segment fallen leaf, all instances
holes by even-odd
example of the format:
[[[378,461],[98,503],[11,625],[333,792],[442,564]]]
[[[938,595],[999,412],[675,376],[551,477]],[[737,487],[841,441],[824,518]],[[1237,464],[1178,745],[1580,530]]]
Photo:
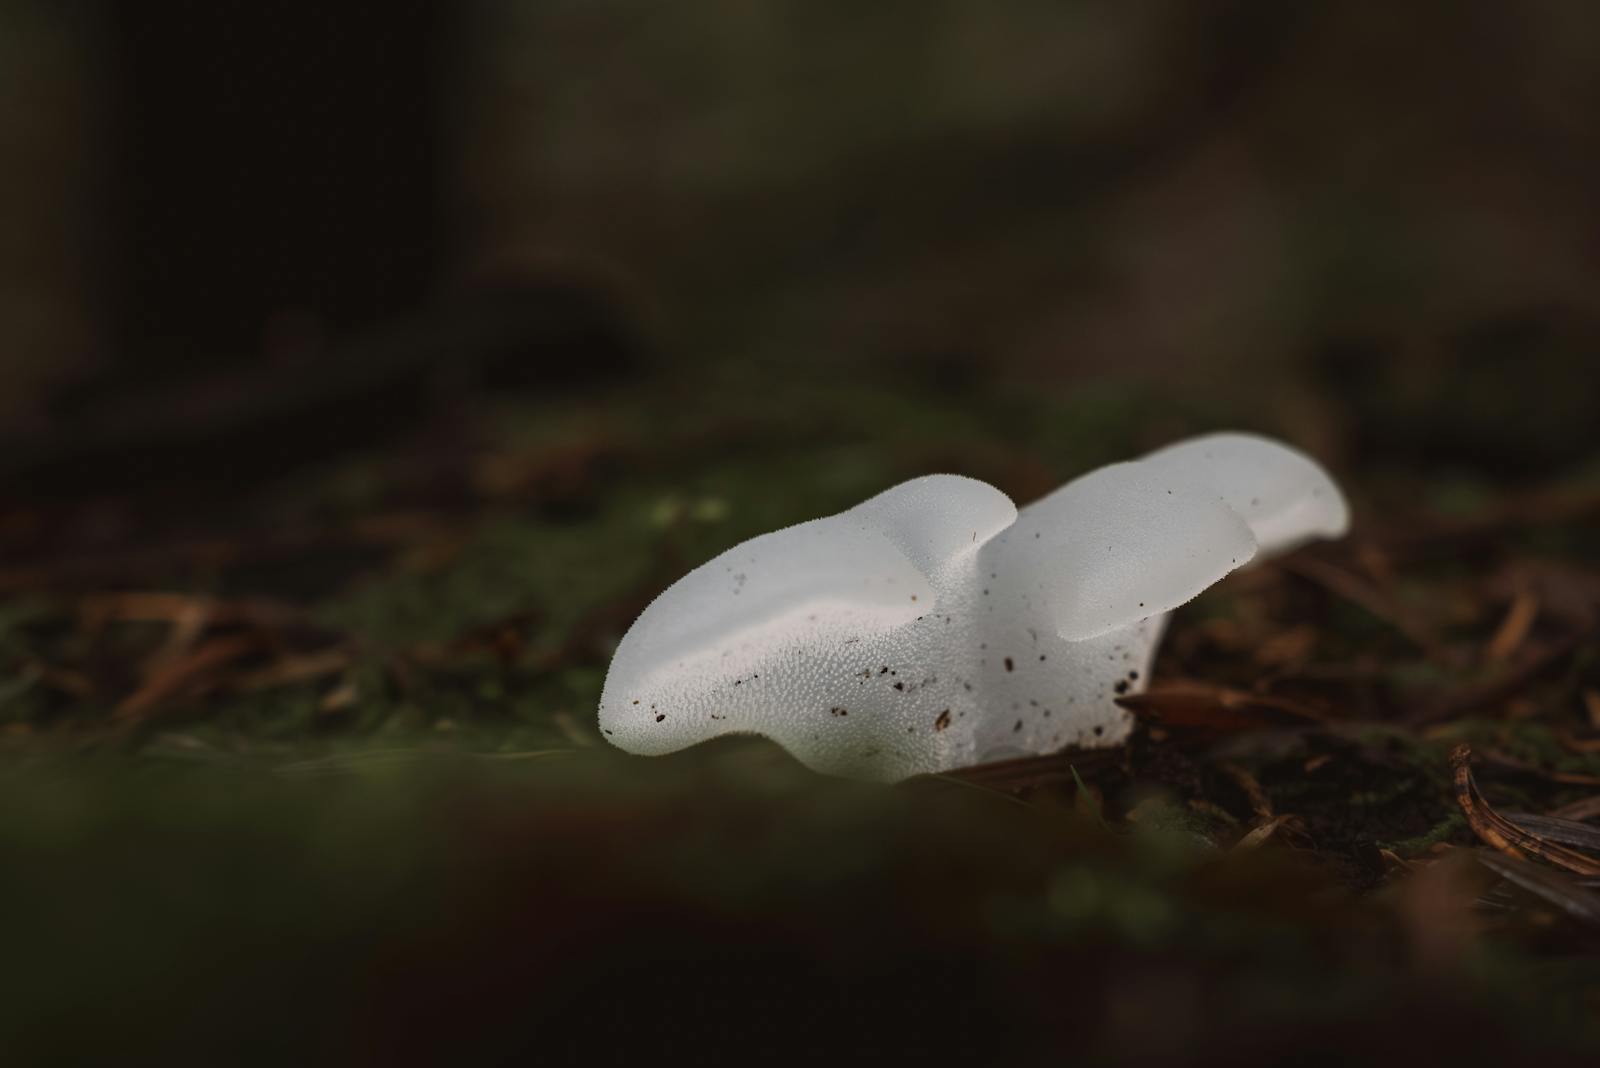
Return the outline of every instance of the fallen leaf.
[[[1234,731],[1257,727],[1314,724],[1327,720],[1323,713],[1301,702],[1281,697],[1254,694],[1198,683],[1180,683],[1117,698],[1116,703],[1145,721],[1171,728],[1201,728],[1219,731]]]

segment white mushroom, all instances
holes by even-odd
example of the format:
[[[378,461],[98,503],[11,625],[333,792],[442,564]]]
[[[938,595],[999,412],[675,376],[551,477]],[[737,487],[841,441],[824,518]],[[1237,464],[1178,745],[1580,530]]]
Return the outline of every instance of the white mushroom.
[[[635,754],[664,754],[725,733],[765,734],[817,771],[881,781],[1077,745],[1111,745],[1125,739],[1130,719],[1113,698],[1143,689],[1167,613],[1258,555],[1345,532],[1349,516],[1340,490],[1313,460],[1268,438],[1218,433],[1082,476],[1022,510],[986,483],[955,475],[933,475],[905,482],[845,512],[751,539],[689,573],[654,600],[625,635],[609,668],[599,711],[600,729],[611,742]]]

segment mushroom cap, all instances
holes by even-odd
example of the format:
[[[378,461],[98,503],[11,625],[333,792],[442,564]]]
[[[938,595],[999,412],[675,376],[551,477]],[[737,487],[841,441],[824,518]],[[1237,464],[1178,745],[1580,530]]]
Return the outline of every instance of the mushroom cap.
[[[614,655],[602,695],[599,726],[611,742],[636,753],[666,753],[719,734],[745,731],[766,734],[800,752],[812,748],[804,740],[815,716],[841,706],[826,704],[826,680],[844,674],[844,658],[934,609],[940,580],[1016,517],[1015,505],[1003,493],[980,481],[956,475],[932,475],[905,482],[837,515],[796,525],[749,540],[691,571],[652,602],[628,631]]]
[[[989,555],[1000,578],[1033,585],[1050,604],[1057,633],[1068,641],[1086,641],[1181,605],[1260,554],[1276,554],[1312,538],[1339,536],[1348,526],[1348,509],[1341,493],[1324,470],[1307,456],[1270,439],[1235,432],[1192,438],[1129,463],[1111,465],[1084,475],[1023,509],[1015,526],[997,539]]]
[[[1043,601],[1056,634],[1068,641],[1085,641],[1181,605],[1254,556],[1257,545],[1246,522],[1208,489],[1192,486],[1140,461],[1110,465],[1085,475],[1022,510],[1016,523],[985,556],[1006,601],[1031,597]]]
[[[1215,493],[1248,524],[1262,554],[1279,554],[1312,539],[1341,537],[1349,527],[1349,508],[1343,495],[1328,473],[1308,455],[1272,439],[1244,433],[1218,433],[1188,439],[1147,455],[1140,461],[1183,483]]]
[[[900,484],[844,512],[750,539],[690,572],[652,602],[621,640],[607,675],[598,716],[607,739],[631,752],[659,755],[726,733],[765,734],[816,770],[878,780],[942,770],[1008,751],[1047,752],[1066,744],[1113,744],[1126,733],[1127,718],[1113,697],[1143,687],[1166,614],[1249,560],[1315,538],[1341,535],[1349,522],[1344,498],[1327,474],[1306,456],[1277,442],[1245,434],[1217,434],[1190,440],[1080,477],[1020,511],[995,487],[958,475],[933,475]]]
[[[1010,498],[990,484],[961,475],[939,474],[908,480],[873,497],[840,515],[877,531],[903,551],[912,564],[931,579],[953,563],[977,551],[996,533],[1012,525],[1019,513]]]

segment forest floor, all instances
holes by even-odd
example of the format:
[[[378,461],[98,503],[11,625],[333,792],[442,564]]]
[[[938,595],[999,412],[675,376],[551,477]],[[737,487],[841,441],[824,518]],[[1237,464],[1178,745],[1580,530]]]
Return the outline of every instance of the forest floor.
[[[64,1062],[141,1050],[276,1062],[317,1050],[332,1060],[402,1062],[568,1052],[594,1059],[623,1042],[771,1043],[821,1050],[841,1023],[859,1034],[852,1048],[1030,1064],[1047,1055],[1089,1064],[1168,1055],[1231,1065],[1360,1053],[1375,1061],[1581,1060],[1600,1045],[1600,447],[1591,440],[1557,453],[1503,448],[1516,429],[1426,425],[1429,407],[1373,410],[1333,391],[1307,419],[1126,383],[1037,390],[967,379],[913,389],[872,373],[841,386],[749,369],[680,380],[506,394],[263,480],[217,472],[15,498],[0,513],[0,896],[7,925],[2,1044]],[[1353,534],[1233,576],[1175,614],[1129,746],[990,766],[883,788],[818,777],[761,739],[730,739],[649,761],[604,745],[593,718],[611,648],[643,605],[681,573],[745,537],[846,507],[902,478],[943,469],[988,480],[1024,503],[1088,468],[1219,426],[1284,433],[1318,453],[1351,493]],[[1437,440],[1480,433],[1493,462],[1440,458]]]

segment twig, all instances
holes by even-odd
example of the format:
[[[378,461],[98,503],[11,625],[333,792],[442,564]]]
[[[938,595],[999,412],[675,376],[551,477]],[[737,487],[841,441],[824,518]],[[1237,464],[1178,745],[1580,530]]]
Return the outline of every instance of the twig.
[[[1242,837],[1233,847],[1233,851],[1248,851],[1259,847],[1272,837],[1281,828],[1297,820],[1296,816],[1285,814],[1271,818]]]
[[[231,688],[247,692],[307,681],[335,673],[349,667],[352,661],[351,651],[344,648],[335,648],[297,656],[287,656],[267,668],[243,674],[231,681]]]
[[[259,648],[260,640],[256,635],[233,635],[213,639],[200,645],[187,654],[155,671],[140,688],[119,704],[114,713],[116,720],[136,721],[144,718],[157,706],[211,670]]]
[[[1504,619],[1486,647],[1485,656],[1490,662],[1502,662],[1508,660],[1523,643],[1538,615],[1539,603],[1537,596],[1527,589],[1517,593]]]
[[[1273,819],[1275,813],[1270,799],[1257,779],[1244,768],[1236,763],[1225,762],[1218,765],[1218,771],[1227,776],[1244,791],[1254,813],[1260,820],[1267,821]]]

